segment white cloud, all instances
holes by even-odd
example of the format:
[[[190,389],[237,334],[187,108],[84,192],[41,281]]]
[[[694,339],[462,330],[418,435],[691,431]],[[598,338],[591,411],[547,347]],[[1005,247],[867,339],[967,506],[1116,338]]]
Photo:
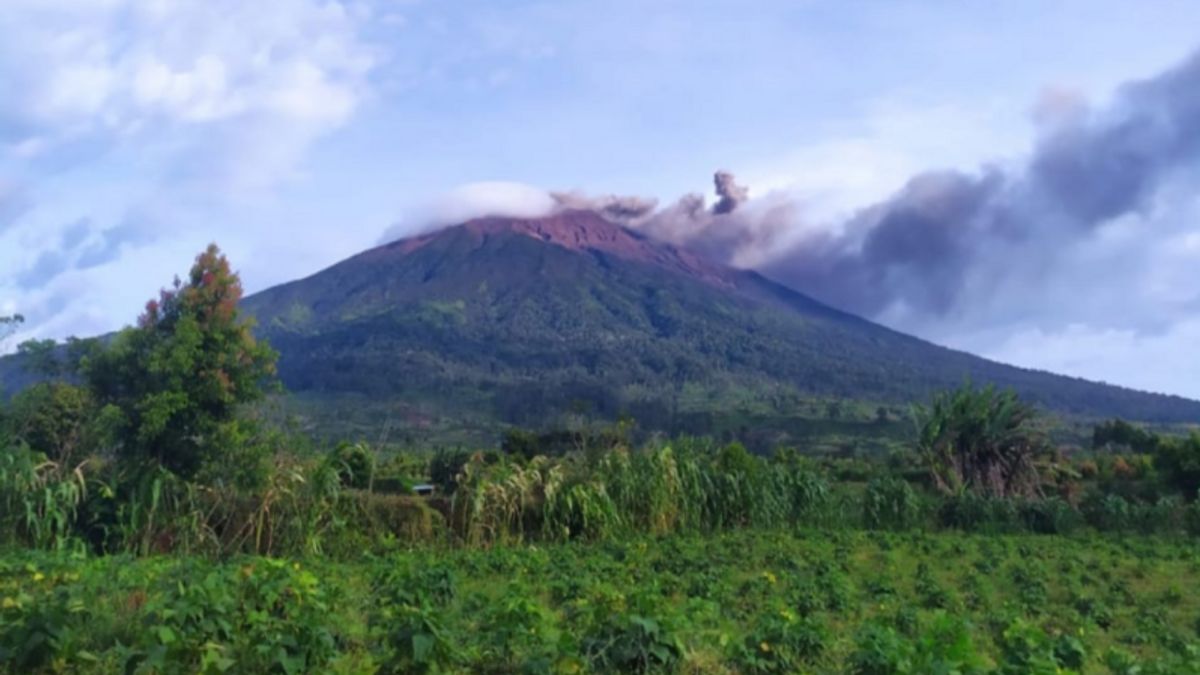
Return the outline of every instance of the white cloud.
[[[0,303],[20,307],[29,319],[24,337],[108,331],[129,320],[146,297],[188,265],[191,255],[209,241],[248,248],[254,237],[276,237],[278,233],[247,227],[248,204],[276,200],[282,186],[303,177],[305,159],[316,141],[345,124],[371,94],[370,74],[378,60],[376,50],[363,35],[373,17],[368,8],[328,0],[109,0],[84,2],[8,0],[0,8],[0,187]],[[64,238],[64,232],[84,219],[92,223],[86,236]]]
[[[120,2],[59,4],[24,3],[0,8],[0,26],[5,26],[6,45],[0,49],[0,90],[6,93],[9,144],[26,148],[31,138],[42,138],[42,152],[79,134],[124,133],[143,143],[147,134],[184,125],[213,123],[240,117],[270,116],[282,124],[309,126],[316,133],[343,123],[365,95],[368,73],[376,58],[358,37],[363,24],[369,17],[347,11],[340,3],[311,0],[186,0],[174,3],[125,0]]]
[[[546,190],[517,182],[495,181],[485,181],[461,185],[410,210],[408,218],[388,229],[380,240],[386,242],[420,233],[430,229],[463,222],[485,216],[501,216],[519,218],[535,218],[549,214],[555,206],[555,201]]]
[[[1200,360],[1191,357],[1200,341],[1200,320],[1184,320],[1157,334],[1146,334],[1135,331],[1074,323],[1060,330],[1048,331],[1036,328],[1013,333],[1001,345],[983,354],[1000,361],[1096,380],[1106,381],[1149,391],[1161,391],[1167,383],[1175,383],[1168,392],[1200,399]]]

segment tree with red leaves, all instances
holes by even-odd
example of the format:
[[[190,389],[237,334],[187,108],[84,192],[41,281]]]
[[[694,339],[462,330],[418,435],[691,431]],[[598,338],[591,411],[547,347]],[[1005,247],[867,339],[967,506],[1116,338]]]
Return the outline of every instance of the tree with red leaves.
[[[89,383],[113,419],[116,454],[120,459],[139,465],[155,463],[185,478],[193,478],[204,469],[229,463],[248,435],[245,422],[236,415],[243,405],[262,399],[275,374],[276,352],[252,336],[252,321],[241,318],[238,307],[242,294],[241,282],[215,244],[210,246],[196,260],[185,283],[179,280],[148,303],[136,327],[124,329],[109,348],[90,360],[86,368]]]

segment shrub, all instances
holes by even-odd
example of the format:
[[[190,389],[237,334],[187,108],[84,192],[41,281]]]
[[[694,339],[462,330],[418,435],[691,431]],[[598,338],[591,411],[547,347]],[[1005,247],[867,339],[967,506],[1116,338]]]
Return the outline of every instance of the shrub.
[[[549,672],[554,661],[554,646],[551,642],[551,618],[544,608],[529,596],[533,594],[525,587],[515,584],[510,586],[500,598],[489,600],[480,626],[487,636],[483,664],[484,669],[491,672]]]
[[[654,670],[668,670],[677,663],[682,653],[682,647],[671,626],[660,619],[641,614],[605,613],[603,617],[598,617],[582,641],[584,654],[593,667],[605,672],[645,673]]]
[[[1064,500],[1057,498],[1048,498],[1037,500],[1026,500],[1019,503],[1019,514],[1026,530],[1033,533],[1042,534],[1067,534],[1078,528],[1082,523],[1082,516]]]
[[[372,483],[375,466],[375,455],[365,443],[350,444],[342,441],[335,449],[328,458],[335,470],[342,485],[348,487],[359,489],[367,489]]]
[[[304,673],[322,669],[335,654],[335,640],[326,623],[330,607],[326,593],[316,576],[296,563],[266,559],[255,559],[206,570],[198,565],[185,565],[148,600],[146,621],[139,642],[126,659],[126,672],[224,672],[235,665],[244,672]]]
[[[445,636],[445,632],[433,609],[425,605],[401,605],[385,609],[375,620],[377,628],[383,633],[383,641],[388,651],[384,664],[384,672],[395,673],[417,673],[436,672],[454,663],[459,657],[459,653]]]
[[[812,661],[825,650],[829,637],[824,626],[811,617],[799,618],[791,611],[782,610],[764,613],[758,616],[752,629],[735,649],[734,659],[739,668],[746,672],[759,673],[789,673],[801,671],[803,663]]]
[[[869,483],[863,496],[863,517],[865,525],[869,528],[899,530],[911,528],[919,523],[921,514],[920,501],[915,491],[907,482],[896,478],[885,477],[874,479]]]
[[[1000,641],[1001,659],[999,672],[1003,674],[1024,675],[1046,673],[1050,675],[1067,672],[1077,672],[1082,669],[1086,653],[1080,640],[1075,636],[1064,634],[1053,636],[1041,629],[1018,618],[1004,630]]]

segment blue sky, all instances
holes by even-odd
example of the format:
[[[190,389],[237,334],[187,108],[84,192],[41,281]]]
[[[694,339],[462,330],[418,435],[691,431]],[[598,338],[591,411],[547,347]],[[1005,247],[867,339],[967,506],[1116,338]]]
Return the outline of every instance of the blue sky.
[[[0,314],[20,310],[29,321],[21,338],[95,334],[122,326],[210,240],[226,249],[251,291],[308,274],[379,241],[438,221],[502,207],[541,189],[641,195],[668,203],[683,193],[709,191],[714,169],[731,169],[756,199],[792,205],[785,239],[842,231],[861,209],[888,200],[922,171],[1022,166],[1061,117],[1120,108],[1122,84],[1168,72],[1200,48],[1200,8],[1193,2],[1062,1],[964,2],[676,2],[607,0],[603,2],[322,2],[315,0],[5,0],[0,15]],[[988,273],[963,276],[964,301],[947,312],[922,312],[898,303],[871,312],[871,317],[926,338],[1013,363],[1200,398],[1200,361],[1193,356],[1200,333],[1200,223],[1194,160],[1184,159],[1159,181],[1143,206],[1066,241],[1051,230],[1012,256],[1054,250],[1035,268],[979,263]],[[770,263],[775,250],[756,250],[738,263]],[[519,184],[462,189],[486,180]]]

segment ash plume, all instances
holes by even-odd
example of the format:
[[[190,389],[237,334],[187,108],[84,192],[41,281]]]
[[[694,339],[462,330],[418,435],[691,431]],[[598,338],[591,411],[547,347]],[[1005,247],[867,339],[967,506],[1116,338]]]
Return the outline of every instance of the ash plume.
[[[557,210],[591,210],[610,220],[623,224],[633,224],[652,214],[657,206],[657,200],[633,196],[608,195],[597,197],[592,197],[578,191],[549,192]]]
[[[714,173],[713,182],[717,201],[710,208],[703,194],[689,193],[663,208],[658,208],[656,200],[639,197],[610,195],[594,197],[578,192],[551,192],[551,196],[559,210],[582,209],[591,210],[611,220],[643,232],[655,238],[686,248],[713,259],[736,264],[748,264],[761,260],[761,253],[774,243],[777,235],[785,230],[792,214],[791,206],[776,199],[764,199],[761,206],[751,212],[740,208],[749,202],[749,189],[738,184],[733,173],[722,170]]]
[[[1016,165],[983,167],[975,171],[945,170],[917,173],[888,199],[864,207],[839,222],[807,222],[801,201],[791,194],[776,192],[750,198],[750,191],[726,170],[712,176],[716,201],[710,206],[702,194],[690,193],[660,208],[655,200],[632,196],[590,196],[577,192],[549,193],[552,210],[590,209],[609,219],[722,263],[751,268],[830,304],[864,316],[912,326],[973,312],[994,324],[1002,310],[1024,318],[1033,312],[1027,298],[1063,292],[1064,297],[1042,303],[1045,308],[1079,303],[1078,285],[1114,278],[1109,250],[1105,262],[1087,261],[1064,271],[1063,257],[1091,248],[1116,221],[1144,228],[1161,227],[1156,198],[1180,179],[1192,181],[1188,193],[1194,198],[1200,148],[1200,53],[1164,73],[1120,87],[1112,104],[1103,109],[1089,109],[1080,97],[1068,91],[1051,92],[1035,109],[1041,132],[1029,158]],[[1045,284],[1051,277],[1066,282],[1053,289]]]
[[[714,186],[719,199],[713,208],[713,214],[722,215],[734,212],[738,206],[749,198],[749,189],[738,185],[733,174],[724,170],[716,172],[714,176]]]
[[[964,303],[986,299],[995,287],[1023,278],[1031,291],[1036,289],[1036,279],[1052,270],[1062,252],[1087,242],[1109,223],[1130,216],[1143,217],[1154,207],[1154,196],[1192,164],[1200,151],[1200,53],[1159,76],[1122,86],[1111,108],[1062,116],[1044,132],[1027,163],[1014,169],[987,168],[972,174],[955,171],[927,172],[913,177],[895,196],[861,210],[837,231],[809,237],[773,254],[761,270],[770,276],[842,308],[873,317],[897,307],[910,314],[940,317],[963,309]]]

